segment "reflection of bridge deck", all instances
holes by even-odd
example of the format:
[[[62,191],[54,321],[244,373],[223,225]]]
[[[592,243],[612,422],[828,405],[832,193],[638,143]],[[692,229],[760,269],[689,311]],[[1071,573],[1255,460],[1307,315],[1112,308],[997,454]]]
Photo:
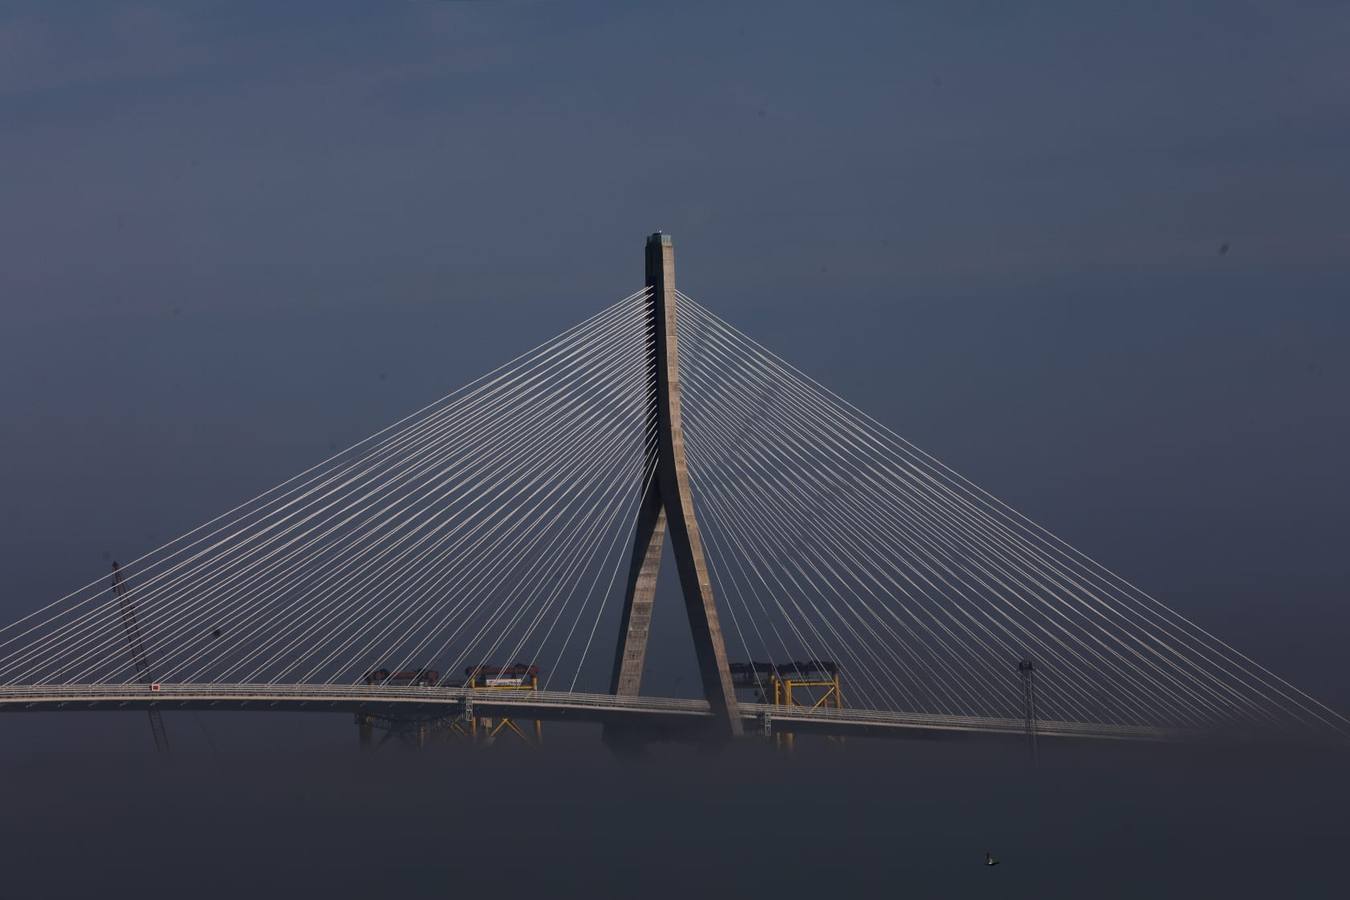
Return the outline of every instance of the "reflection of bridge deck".
[[[523,718],[610,723],[652,724],[664,727],[694,726],[713,717],[705,700],[542,691],[508,691],[439,687],[389,687],[358,685],[166,684],[153,693],[147,685],[102,685],[0,686],[0,712],[143,709],[153,706],[160,709],[271,710],[347,712],[403,711],[452,715],[462,713],[467,700],[476,715],[511,715]],[[811,708],[742,703],[738,710],[748,725],[768,716],[773,730],[806,733],[912,737],[959,733],[1019,735],[1026,733],[1024,720],[850,709]],[[1189,736],[1181,731],[1148,727],[1039,720],[1035,725],[1038,737],[1165,741]]]

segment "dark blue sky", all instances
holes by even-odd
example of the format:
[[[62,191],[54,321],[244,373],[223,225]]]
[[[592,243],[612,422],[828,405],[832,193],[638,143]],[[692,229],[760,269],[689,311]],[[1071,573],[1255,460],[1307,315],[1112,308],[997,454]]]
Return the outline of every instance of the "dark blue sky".
[[[128,559],[459,385],[639,286],[643,237],[658,228],[675,234],[683,289],[974,480],[1322,699],[1350,708],[1350,684],[1339,659],[1348,613],[1347,339],[1350,335],[1350,9],[1343,4],[1181,4],[1106,13],[1097,4],[897,5],[487,3],[4,5],[0,10],[0,323],[1,563],[9,576],[0,611],[8,620],[104,572],[105,554]]]

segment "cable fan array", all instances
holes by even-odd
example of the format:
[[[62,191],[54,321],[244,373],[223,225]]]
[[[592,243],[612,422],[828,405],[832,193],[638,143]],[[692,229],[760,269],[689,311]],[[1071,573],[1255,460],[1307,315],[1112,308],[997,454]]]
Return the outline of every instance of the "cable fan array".
[[[605,605],[617,587],[641,491],[655,468],[650,289],[644,289],[433,404],[122,568],[118,586],[103,578],[0,630],[0,684],[111,684],[153,680],[184,683],[353,683],[400,671],[443,671],[447,680],[463,668],[524,659],[540,663],[553,689],[573,690],[587,664]],[[595,667],[608,673],[608,648]]]
[[[732,655],[758,660],[832,659],[846,675],[850,705],[877,709],[1012,718],[1025,714],[1021,660],[1035,660],[1037,715],[1049,720],[1210,730],[1258,727],[1350,732],[1350,722],[1020,515],[798,371],[682,293],[677,297],[686,452],[710,569]]]
[[[123,567],[0,630],[0,685],[387,683],[408,671],[432,681],[454,682],[462,669],[526,661],[542,668],[544,690],[602,690],[611,662],[610,635],[595,639],[624,587],[638,505],[657,470],[658,438],[651,287],[635,293],[453,393]],[[1034,670],[1037,716],[1067,722],[1204,730],[1265,728],[1350,735],[1350,722],[1013,510],[809,378],[683,294],[676,295],[685,450],[709,568],[731,656],[804,678],[828,659],[843,673],[848,705],[870,710],[1021,719]]]

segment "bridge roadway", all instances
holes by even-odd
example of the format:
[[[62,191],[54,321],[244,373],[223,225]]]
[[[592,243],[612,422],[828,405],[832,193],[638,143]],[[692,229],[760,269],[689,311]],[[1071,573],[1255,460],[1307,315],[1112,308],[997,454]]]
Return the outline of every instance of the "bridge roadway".
[[[463,714],[466,702],[471,704],[474,715],[656,726],[664,731],[695,726],[713,717],[705,700],[563,692],[478,689],[455,687],[397,687],[361,685],[165,684],[153,691],[149,685],[56,685],[0,686],[0,712],[144,709],[153,705],[163,710],[279,710],[452,716]],[[843,735],[930,737],[960,734],[1025,735],[1025,720],[849,709],[814,709],[742,702],[738,707],[749,732],[762,728],[766,714],[773,731]],[[1037,737],[1121,740],[1168,741],[1194,736],[1175,730],[1148,727],[1037,720]]]

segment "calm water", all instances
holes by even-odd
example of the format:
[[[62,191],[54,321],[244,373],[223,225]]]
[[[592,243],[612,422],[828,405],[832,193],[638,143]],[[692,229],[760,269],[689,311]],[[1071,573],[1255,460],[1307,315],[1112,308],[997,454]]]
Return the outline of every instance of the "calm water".
[[[4,896],[370,897],[475,895],[494,897],[765,897],[894,896],[927,897],[1342,897],[1349,836],[1350,755],[1328,752],[1226,752],[1158,747],[1048,746],[1036,771],[1019,743],[850,741],[845,747],[805,741],[789,756],[754,740],[715,754],[667,745],[639,761],[617,761],[602,749],[591,730],[549,728],[544,749],[437,744],[418,751],[393,743],[362,753],[348,716],[171,713],[165,717],[177,749],[167,763],[152,756],[141,714],[5,716]],[[986,848],[1002,860],[993,870],[981,865]]]

